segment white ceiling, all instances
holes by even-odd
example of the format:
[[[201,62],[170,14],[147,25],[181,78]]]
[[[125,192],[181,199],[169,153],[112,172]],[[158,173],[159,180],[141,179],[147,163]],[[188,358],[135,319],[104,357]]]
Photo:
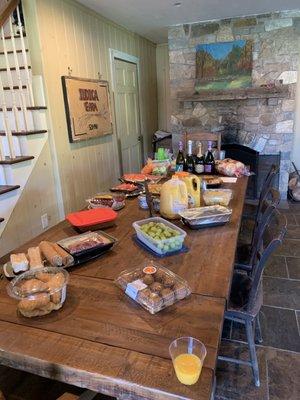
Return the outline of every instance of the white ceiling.
[[[156,43],[163,43],[167,42],[167,26],[190,22],[194,22],[231,17],[263,13],[283,10],[300,9],[300,0],[79,0],[79,2],[94,10],[109,19],[151,40]],[[175,2],[180,2],[181,6],[177,7],[173,6]]]

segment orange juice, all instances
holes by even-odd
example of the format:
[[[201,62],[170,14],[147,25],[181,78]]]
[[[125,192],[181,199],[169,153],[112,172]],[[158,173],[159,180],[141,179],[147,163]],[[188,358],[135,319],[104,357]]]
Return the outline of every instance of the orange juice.
[[[202,363],[199,357],[194,354],[180,354],[175,358],[174,363],[174,367],[178,380],[183,384],[187,385],[191,385],[195,384],[198,380],[202,369]]]

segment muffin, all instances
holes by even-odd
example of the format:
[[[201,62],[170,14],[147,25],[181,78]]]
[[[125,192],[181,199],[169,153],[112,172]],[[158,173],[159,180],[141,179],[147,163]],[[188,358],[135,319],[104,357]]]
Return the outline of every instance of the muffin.
[[[162,284],[158,282],[155,282],[151,284],[150,287],[151,291],[154,293],[158,294],[163,290],[163,286]]]
[[[132,281],[134,281],[142,278],[144,274],[143,273],[141,270],[138,270],[134,272],[133,273],[131,276]]]
[[[143,278],[143,283],[149,286],[154,283],[154,279],[152,275],[148,274],[145,274]]]
[[[138,301],[139,301],[145,304],[148,304],[150,297],[151,293],[150,289],[146,288],[139,292],[138,297]]]
[[[175,282],[173,278],[169,276],[166,275],[164,280],[163,283],[164,287],[166,288],[170,288],[174,286]]]
[[[159,269],[158,269],[156,273],[154,275],[154,280],[158,282],[163,283],[165,278],[166,274],[163,270]]]
[[[151,293],[149,297],[150,303],[152,306],[155,312],[159,311],[163,305],[163,299],[156,293]]]
[[[161,296],[163,300],[163,303],[165,307],[172,305],[175,301],[175,295],[173,291],[169,288],[166,288],[161,291]]]
[[[187,289],[184,283],[179,282],[175,284],[173,288],[175,295],[176,299],[179,300],[185,298],[187,294]]]

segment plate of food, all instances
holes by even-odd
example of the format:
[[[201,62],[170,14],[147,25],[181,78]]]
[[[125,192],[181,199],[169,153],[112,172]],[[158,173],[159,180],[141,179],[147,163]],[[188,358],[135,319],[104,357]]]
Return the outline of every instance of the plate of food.
[[[147,174],[137,173],[131,173],[129,174],[124,174],[122,178],[121,177],[122,181],[131,183],[142,184],[147,181],[150,182],[155,182],[157,183],[162,177],[158,175]]]
[[[156,183],[150,183],[149,185],[148,183],[148,188],[151,195],[159,196],[161,191],[162,184]]]
[[[89,208],[93,209],[98,208],[111,208],[115,211],[117,211],[121,209],[125,206],[125,194],[121,192],[117,192],[113,194],[106,194],[108,193],[94,195],[93,197],[87,200],[88,204],[89,204]]]
[[[111,188],[110,187],[110,191],[124,193],[126,197],[134,197],[146,192],[144,186],[131,183],[129,183],[123,182]]]

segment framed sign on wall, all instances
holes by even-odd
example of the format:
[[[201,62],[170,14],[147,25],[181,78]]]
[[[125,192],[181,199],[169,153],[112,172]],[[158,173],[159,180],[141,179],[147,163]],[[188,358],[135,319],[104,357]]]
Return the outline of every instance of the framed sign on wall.
[[[112,120],[110,104],[109,86],[107,81],[90,79],[85,79],[68,76],[62,76],[62,83],[66,114],[69,138],[69,142],[74,142],[81,141],[113,133]]]

